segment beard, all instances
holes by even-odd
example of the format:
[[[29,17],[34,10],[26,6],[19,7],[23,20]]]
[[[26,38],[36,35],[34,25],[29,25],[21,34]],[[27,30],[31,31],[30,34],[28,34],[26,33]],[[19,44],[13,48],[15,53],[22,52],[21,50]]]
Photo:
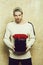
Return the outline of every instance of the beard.
[[[21,19],[15,19],[16,24],[17,23],[19,23],[23,20]]]

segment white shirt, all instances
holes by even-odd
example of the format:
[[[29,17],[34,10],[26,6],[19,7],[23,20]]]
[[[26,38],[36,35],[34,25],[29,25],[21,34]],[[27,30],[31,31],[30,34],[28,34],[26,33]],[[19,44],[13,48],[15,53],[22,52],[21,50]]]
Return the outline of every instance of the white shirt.
[[[26,47],[27,45],[28,49],[30,49],[32,45],[33,45],[35,40],[35,36],[32,24],[31,24],[27,22],[23,24],[18,24],[14,22],[11,22],[7,24],[6,30],[4,38],[4,42],[7,46],[9,49],[9,57],[10,57],[14,59],[26,59],[31,58],[31,55],[30,50],[28,50],[25,54],[19,55],[15,54],[13,50],[12,50],[14,45],[14,41],[12,37],[14,34],[24,34],[28,35],[28,38],[26,40]]]

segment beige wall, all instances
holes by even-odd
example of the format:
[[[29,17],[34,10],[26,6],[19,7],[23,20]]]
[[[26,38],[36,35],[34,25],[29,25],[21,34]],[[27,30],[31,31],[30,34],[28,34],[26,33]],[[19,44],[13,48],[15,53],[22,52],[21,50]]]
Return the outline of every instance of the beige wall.
[[[32,58],[33,65],[43,65],[43,0],[0,0],[0,65],[8,65],[8,52],[7,48],[4,44],[3,42],[3,38],[5,31],[6,26],[8,22],[12,21],[14,19],[12,15],[12,13],[13,9],[17,6],[19,6],[23,9],[24,15],[24,17],[26,21],[30,21],[34,24],[36,35],[36,41],[31,50]]]

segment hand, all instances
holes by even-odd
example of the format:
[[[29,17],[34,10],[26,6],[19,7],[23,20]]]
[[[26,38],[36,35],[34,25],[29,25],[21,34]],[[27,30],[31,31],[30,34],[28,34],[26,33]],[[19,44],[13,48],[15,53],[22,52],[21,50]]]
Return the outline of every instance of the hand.
[[[15,48],[16,47],[12,46],[12,51],[15,52]]]
[[[27,47],[26,52],[27,52],[31,49]]]
[[[27,52],[16,52],[16,51],[14,52],[18,55],[22,55],[26,53]]]

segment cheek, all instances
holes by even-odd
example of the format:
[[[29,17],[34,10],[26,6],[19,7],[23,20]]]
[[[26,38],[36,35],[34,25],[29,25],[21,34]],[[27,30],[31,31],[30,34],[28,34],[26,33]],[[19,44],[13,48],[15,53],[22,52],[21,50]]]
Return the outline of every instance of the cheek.
[[[22,19],[22,16],[17,16],[19,17],[16,16],[13,18],[18,19]]]
[[[13,17],[16,19],[17,19],[17,17]]]
[[[22,19],[22,16],[18,17],[21,19]]]

